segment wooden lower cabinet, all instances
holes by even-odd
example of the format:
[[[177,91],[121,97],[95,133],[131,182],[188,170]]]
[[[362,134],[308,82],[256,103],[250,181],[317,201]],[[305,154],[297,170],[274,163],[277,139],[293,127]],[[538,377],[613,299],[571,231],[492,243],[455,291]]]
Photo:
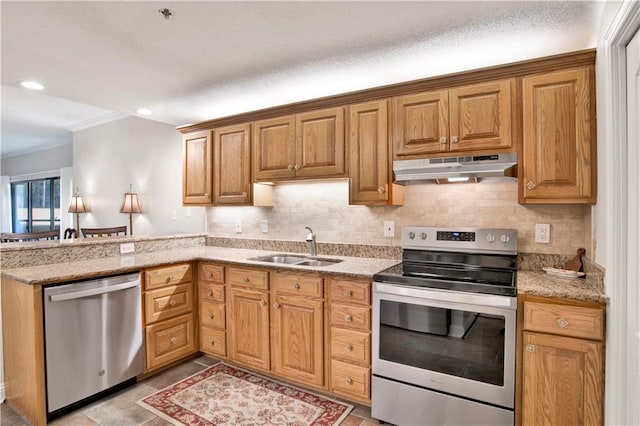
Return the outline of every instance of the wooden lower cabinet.
[[[194,352],[196,349],[193,312],[179,317],[159,322],[146,327],[146,355],[147,369],[152,370],[158,367],[168,364]]]
[[[205,353],[218,357],[224,357],[227,355],[226,342],[226,315],[225,292],[225,266],[213,263],[200,262],[198,269],[198,283],[200,332],[200,350]]]
[[[267,292],[241,288],[230,288],[229,309],[228,349],[230,358],[245,365],[266,371],[270,371],[270,352],[269,297]]]
[[[554,425],[602,425],[604,420],[604,307],[596,304],[572,303],[556,299],[528,298],[520,305],[522,316],[520,393],[521,400],[519,417],[523,426]]]

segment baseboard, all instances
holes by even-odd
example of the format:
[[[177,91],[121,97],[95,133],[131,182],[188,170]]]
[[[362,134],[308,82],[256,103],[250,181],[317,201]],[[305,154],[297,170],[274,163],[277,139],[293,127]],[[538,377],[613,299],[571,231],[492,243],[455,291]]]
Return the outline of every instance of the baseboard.
[[[3,403],[5,400],[5,385],[4,383],[0,383],[0,403]]]

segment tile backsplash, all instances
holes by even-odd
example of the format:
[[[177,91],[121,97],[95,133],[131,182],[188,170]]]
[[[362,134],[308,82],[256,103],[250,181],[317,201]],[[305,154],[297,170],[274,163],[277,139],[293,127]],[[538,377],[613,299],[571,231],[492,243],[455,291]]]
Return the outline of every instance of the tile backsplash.
[[[475,184],[454,184],[444,185],[428,184],[410,185],[405,188],[404,206],[367,207],[348,204],[348,181],[329,181],[279,184],[274,187],[274,207],[207,207],[207,232],[209,236],[274,240],[304,240],[306,236],[305,226],[310,226],[317,235],[318,242],[400,246],[400,230],[404,226],[489,227],[518,229],[519,252],[564,254],[575,254],[577,247],[585,247],[589,256],[591,229],[590,207],[582,205],[564,205],[524,206],[517,203],[517,182],[483,182]],[[534,242],[534,228],[536,223],[547,223],[551,225],[550,244],[539,244]],[[384,237],[384,223],[387,219],[395,221],[395,238]],[[236,220],[241,220],[242,233],[235,233]],[[265,219],[268,223],[268,233],[262,233],[261,224]]]

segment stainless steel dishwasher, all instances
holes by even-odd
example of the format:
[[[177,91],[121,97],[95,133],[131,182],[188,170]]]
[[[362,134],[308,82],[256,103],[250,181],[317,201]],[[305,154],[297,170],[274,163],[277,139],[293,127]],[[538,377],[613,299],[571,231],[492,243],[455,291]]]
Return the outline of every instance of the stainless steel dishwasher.
[[[51,417],[78,402],[111,388],[135,382],[135,377],[143,372],[144,366],[143,342],[141,320],[141,299],[139,274],[136,273],[52,287],[44,287],[45,344],[46,358],[47,414]]]

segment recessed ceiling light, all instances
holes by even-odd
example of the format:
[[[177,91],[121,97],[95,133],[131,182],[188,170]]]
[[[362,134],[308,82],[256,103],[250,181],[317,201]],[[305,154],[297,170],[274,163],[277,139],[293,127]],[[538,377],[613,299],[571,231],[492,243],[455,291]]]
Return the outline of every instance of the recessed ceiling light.
[[[33,90],[41,90],[45,89],[43,85],[37,82],[33,81],[20,81],[19,83],[22,87]]]
[[[139,114],[142,115],[151,115],[152,113],[152,111],[146,108],[139,108],[135,111]]]

